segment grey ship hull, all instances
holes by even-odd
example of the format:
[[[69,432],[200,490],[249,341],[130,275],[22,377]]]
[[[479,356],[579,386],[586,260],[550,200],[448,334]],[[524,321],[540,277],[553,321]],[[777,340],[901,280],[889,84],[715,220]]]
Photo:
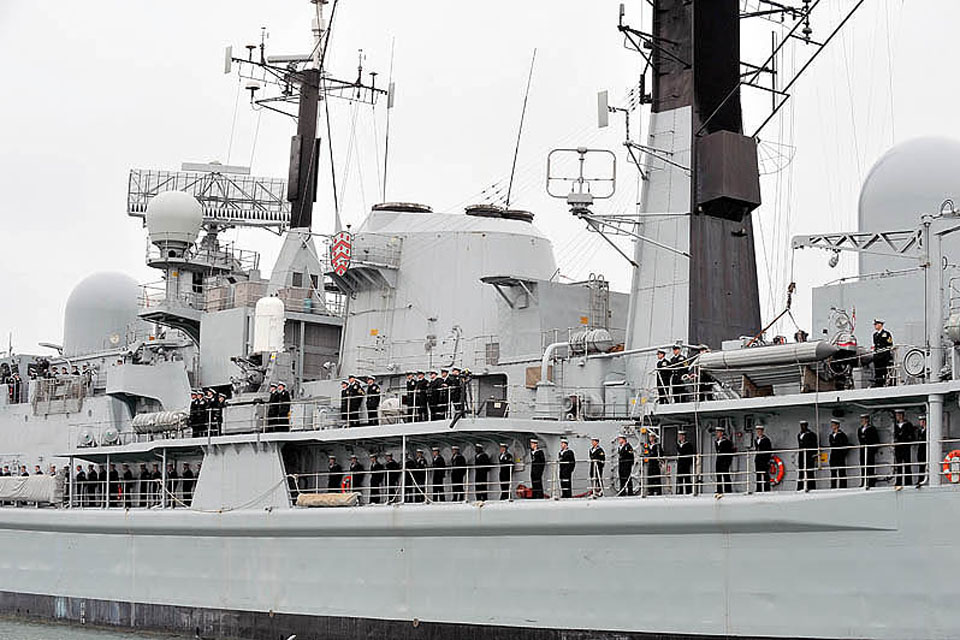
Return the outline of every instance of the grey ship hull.
[[[0,598],[2,611],[79,623],[174,630],[207,637],[276,638],[295,632],[302,638],[598,638],[657,637],[949,638],[960,628],[960,584],[953,574],[960,561],[958,493],[948,488],[845,491],[763,497],[616,499],[593,501],[382,507],[330,510],[240,511],[216,514],[175,511],[71,511],[47,509],[0,510],[0,544],[5,588]]]

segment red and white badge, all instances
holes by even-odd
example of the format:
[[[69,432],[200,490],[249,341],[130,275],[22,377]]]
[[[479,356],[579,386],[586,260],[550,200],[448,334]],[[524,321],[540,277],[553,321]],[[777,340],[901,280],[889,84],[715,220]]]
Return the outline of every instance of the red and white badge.
[[[335,273],[339,276],[343,276],[349,267],[352,254],[352,235],[348,232],[344,231],[335,235],[331,244],[330,250],[331,264]]]

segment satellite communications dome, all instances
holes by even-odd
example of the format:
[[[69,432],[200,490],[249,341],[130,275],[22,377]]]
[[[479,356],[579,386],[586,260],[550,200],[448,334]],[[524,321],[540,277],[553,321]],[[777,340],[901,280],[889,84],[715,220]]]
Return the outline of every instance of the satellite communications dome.
[[[203,218],[203,210],[201,204],[191,195],[178,191],[166,191],[158,194],[151,199],[147,206],[145,217],[150,241],[156,245],[173,245],[185,247],[193,244],[198,237]]]
[[[278,352],[283,350],[284,342],[285,308],[283,301],[277,297],[270,296],[261,298],[257,302],[255,307],[253,352]]]
[[[860,192],[858,215],[859,231],[872,232],[913,229],[919,226],[921,214],[937,214],[945,199],[954,199],[960,206],[960,141],[939,137],[921,137],[904,142],[892,148],[877,161],[866,178]],[[890,269],[903,269],[904,261],[876,255],[860,254],[860,273],[864,275]],[[959,259],[960,242],[952,237],[944,238],[944,252]]]
[[[73,356],[92,353],[124,346],[129,329],[137,326],[139,285],[133,279],[123,273],[103,272],[89,276],[76,285],[67,300],[64,319],[64,355]]]

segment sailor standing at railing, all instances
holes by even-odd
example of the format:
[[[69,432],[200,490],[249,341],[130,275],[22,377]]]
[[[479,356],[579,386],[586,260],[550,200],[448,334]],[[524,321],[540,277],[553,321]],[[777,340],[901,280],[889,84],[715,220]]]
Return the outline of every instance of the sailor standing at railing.
[[[435,502],[444,502],[446,493],[445,488],[446,462],[441,453],[439,447],[435,446],[432,449],[431,495],[431,499]]]
[[[408,460],[407,469],[410,482],[408,484],[408,492],[412,494],[413,502],[423,503],[426,499],[426,489],[428,470],[428,465],[422,448],[415,451],[415,457],[412,462]]]
[[[677,453],[677,465],[676,494],[693,494],[693,468],[696,449],[693,443],[688,441],[686,431],[678,430]]]
[[[384,467],[386,474],[386,482],[388,489],[388,501],[397,501],[400,497],[400,490],[402,470],[400,463],[395,461],[392,453],[386,452]]]
[[[460,502],[464,501],[465,495],[465,479],[467,471],[466,467],[467,463],[466,459],[462,454],[458,445],[452,445],[452,454],[450,462],[451,470],[450,474],[451,476],[452,501],[456,502]]]
[[[560,438],[560,450],[558,454],[558,472],[561,494],[561,498],[572,498],[572,477],[576,464],[575,454],[569,447],[569,441],[565,438]]]
[[[144,508],[148,506],[148,496],[150,481],[150,473],[145,463],[140,463],[138,471],[137,491],[138,505],[139,507]]]
[[[665,404],[669,402],[669,393],[672,375],[670,367],[670,362],[666,357],[666,350],[657,348],[656,355],[657,360],[656,365],[656,373],[658,397],[659,404]]]
[[[769,471],[773,448],[771,440],[766,434],[764,425],[756,425],[755,430],[754,448],[756,452],[754,457],[754,461],[756,480],[756,492],[767,492],[771,491],[771,483]]]
[[[350,399],[349,384],[346,380],[341,380],[340,401],[340,418],[344,426],[349,426],[350,413],[349,408]]]
[[[803,491],[816,490],[816,476],[818,439],[816,434],[809,430],[809,423],[804,420],[799,422],[800,430],[797,437],[799,450],[798,455],[798,478],[797,491]]]
[[[352,454],[349,459],[350,461],[348,481],[345,485],[348,491],[362,491],[365,470],[359,462],[357,454]]]
[[[651,431],[647,435],[647,442],[644,447],[644,460],[646,471],[647,495],[662,495],[662,471],[660,461],[662,457],[662,449],[657,440],[656,434]]]
[[[458,367],[453,367],[449,379],[449,393],[452,409],[454,416],[463,414],[463,394],[464,379]]]
[[[927,479],[927,418],[925,414],[918,415],[918,423],[915,436],[915,440],[917,443],[917,485],[918,487],[925,483]]]
[[[840,419],[831,419],[830,423],[831,429],[829,436],[829,443],[831,450],[829,456],[829,460],[831,479],[831,489],[841,488],[842,489],[847,488],[846,469],[846,463],[848,451],[849,441],[845,433],[842,428]]]
[[[437,371],[431,371],[428,385],[427,400],[429,407],[431,420],[440,420],[444,419],[445,406],[443,403],[443,397],[445,394],[445,387],[443,381],[438,376]]]
[[[74,480],[75,491],[77,495],[72,497],[72,502],[76,504],[76,506],[87,506],[86,501],[86,488],[87,479],[86,474],[83,469],[82,465],[77,465]],[[7,475],[1,473],[0,475]]]
[[[531,487],[532,492],[531,497],[534,499],[540,499],[544,498],[543,475],[546,465],[546,460],[544,452],[539,447],[539,441],[535,437],[529,440],[531,463],[530,471]]]
[[[376,505],[382,501],[383,490],[386,483],[384,475],[385,471],[384,465],[378,461],[378,456],[375,452],[369,455],[370,465],[370,495],[369,502]]]
[[[429,418],[428,408],[429,390],[429,382],[425,377],[424,371],[418,371],[416,377],[414,401],[414,421],[427,421]]]
[[[268,393],[266,417],[266,431],[273,431],[277,423],[278,405],[279,403],[276,383],[271,382],[268,387]]]
[[[499,447],[498,461],[499,469],[499,478],[501,490],[499,500],[509,500],[511,479],[514,462],[512,455],[509,451],[507,444],[500,442]]]
[[[858,441],[860,445],[861,486],[869,490],[876,485],[876,467],[877,445],[879,445],[879,435],[875,426],[871,424],[869,414],[860,414],[860,425],[858,429]]]
[[[633,449],[624,434],[617,437],[618,447],[617,452],[618,460],[619,495],[624,496],[628,496],[633,495],[632,473],[635,457]]]
[[[189,408],[189,418],[188,423],[191,430],[191,436],[196,438],[205,435],[203,427],[204,423],[204,405],[203,396],[200,390],[195,389],[191,393],[191,400]]]
[[[491,461],[490,457],[486,452],[481,443],[475,443],[475,449],[476,453],[474,461],[475,473],[475,493],[477,501],[486,501],[488,493],[488,483]]]
[[[594,496],[599,497],[603,495],[603,485],[602,476],[605,464],[605,452],[600,445],[600,439],[596,437],[591,437],[591,447],[589,451],[590,467],[589,472],[591,483],[591,488]]]
[[[365,390],[366,400],[367,422],[368,426],[379,426],[379,421],[378,411],[381,399],[381,387],[377,384],[374,376],[368,375],[366,378],[367,386]]]
[[[404,393],[401,399],[403,408],[404,422],[412,422],[415,417],[415,401],[417,382],[414,373],[408,372],[406,375]]]
[[[891,333],[884,328],[884,320],[875,318],[874,323],[873,345],[874,355],[873,361],[874,367],[874,387],[881,387],[887,385],[888,372],[893,360],[893,355],[892,351],[894,343]]]
[[[685,378],[688,373],[687,361],[682,354],[682,349],[680,345],[675,345],[672,347],[673,355],[670,359],[669,364],[672,371],[672,381],[674,398],[675,402],[681,403],[689,401],[687,395],[688,390]]]
[[[352,374],[348,376],[348,386],[347,390],[348,394],[348,408],[349,412],[348,419],[349,426],[353,427],[362,426],[362,411],[364,392],[362,387],[356,376]]]
[[[181,476],[182,494],[183,495],[182,500],[188,507],[192,503],[193,491],[195,484],[195,477],[190,463],[184,463]]]
[[[905,409],[896,409],[894,413],[894,427],[893,431],[894,449],[894,471],[895,487],[899,488],[912,484],[911,448],[914,441],[914,426],[905,418]]]
[[[277,385],[277,411],[276,418],[277,422],[276,431],[289,431],[290,425],[291,395],[283,381],[279,381]],[[222,408],[225,403],[225,398],[221,398],[221,424],[222,422]]]
[[[343,471],[342,467],[337,461],[336,455],[328,455],[328,478],[327,487],[328,491],[340,491],[343,478]]]
[[[716,454],[715,466],[716,476],[716,492],[717,496],[733,492],[733,488],[730,471],[735,453],[735,448],[732,441],[726,435],[724,429],[718,428],[716,432],[715,448]]]
[[[205,419],[204,422],[204,434],[205,436],[213,433],[213,431],[215,420],[214,415],[216,412],[216,398],[212,389],[207,388],[203,398]]]

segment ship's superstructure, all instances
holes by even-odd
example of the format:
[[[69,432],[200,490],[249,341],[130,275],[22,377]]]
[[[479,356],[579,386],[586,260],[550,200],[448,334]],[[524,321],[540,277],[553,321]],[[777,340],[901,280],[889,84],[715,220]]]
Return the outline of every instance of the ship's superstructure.
[[[54,354],[0,357],[0,467],[12,470],[0,477],[0,611],[85,623],[165,629],[206,637],[585,638],[949,638],[960,628],[953,569],[960,477],[960,317],[949,259],[957,218],[949,176],[901,203],[896,228],[797,237],[793,249],[859,252],[881,272],[816,290],[812,326],[790,338],[766,335],[760,318],[751,213],[760,204],[755,131],[744,132],[739,90],[774,69],[770,61],[743,72],[739,49],[739,20],[771,14],[796,23],[790,37],[822,50],[807,31],[817,2],[769,3],[746,11],[735,0],[656,0],[652,32],[629,27],[622,10],[619,31],[649,58],[652,112],[647,143],[626,145],[643,178],[640,209],[628,232],[636,240],[632,291],[618,294],[599,273],[579,282],[560,282],[552,244],[530,212],[484,203],[451,212],[405,201],[376,204],[359,227],[319,235],[312,227],[321,140],[317,138],[318,103],[341,97],[374,104],[389,93],[370,81],[340,82],[326,72],[325,0],[314,0],[318,13],[311,55],[234,57],[255,101],[298,118],[287,181],[255,177],[245,167],[185,163],[180,171],[135,170],[130,173],[127,214],[145,222],[148,264],[160,272],[160,282],[141,286],[120,274],[97,274],[81,282],[67,302],[63,343]],[[225,229],[264,226],[282,235],[280,254],[267,276],[257,255],[222,240]],[[582,171],[566,200],[593,229],[611,228],[597,220]],[[894,333],[893,347],[870,343],[855,315],[867,311]],[[911,262],[908,281],[888,269],[886,260]],[[867,183],[861,218],[882,198]],[[280,83],[277,97],[259,94],[268,78]],[[771,85],[774,96],[785,96],[791,82]],[[889,279],[906,298],[883,293]],[[626,111],[601,101],[601,115]],[[922,301],[904,313],[903,299]]]

